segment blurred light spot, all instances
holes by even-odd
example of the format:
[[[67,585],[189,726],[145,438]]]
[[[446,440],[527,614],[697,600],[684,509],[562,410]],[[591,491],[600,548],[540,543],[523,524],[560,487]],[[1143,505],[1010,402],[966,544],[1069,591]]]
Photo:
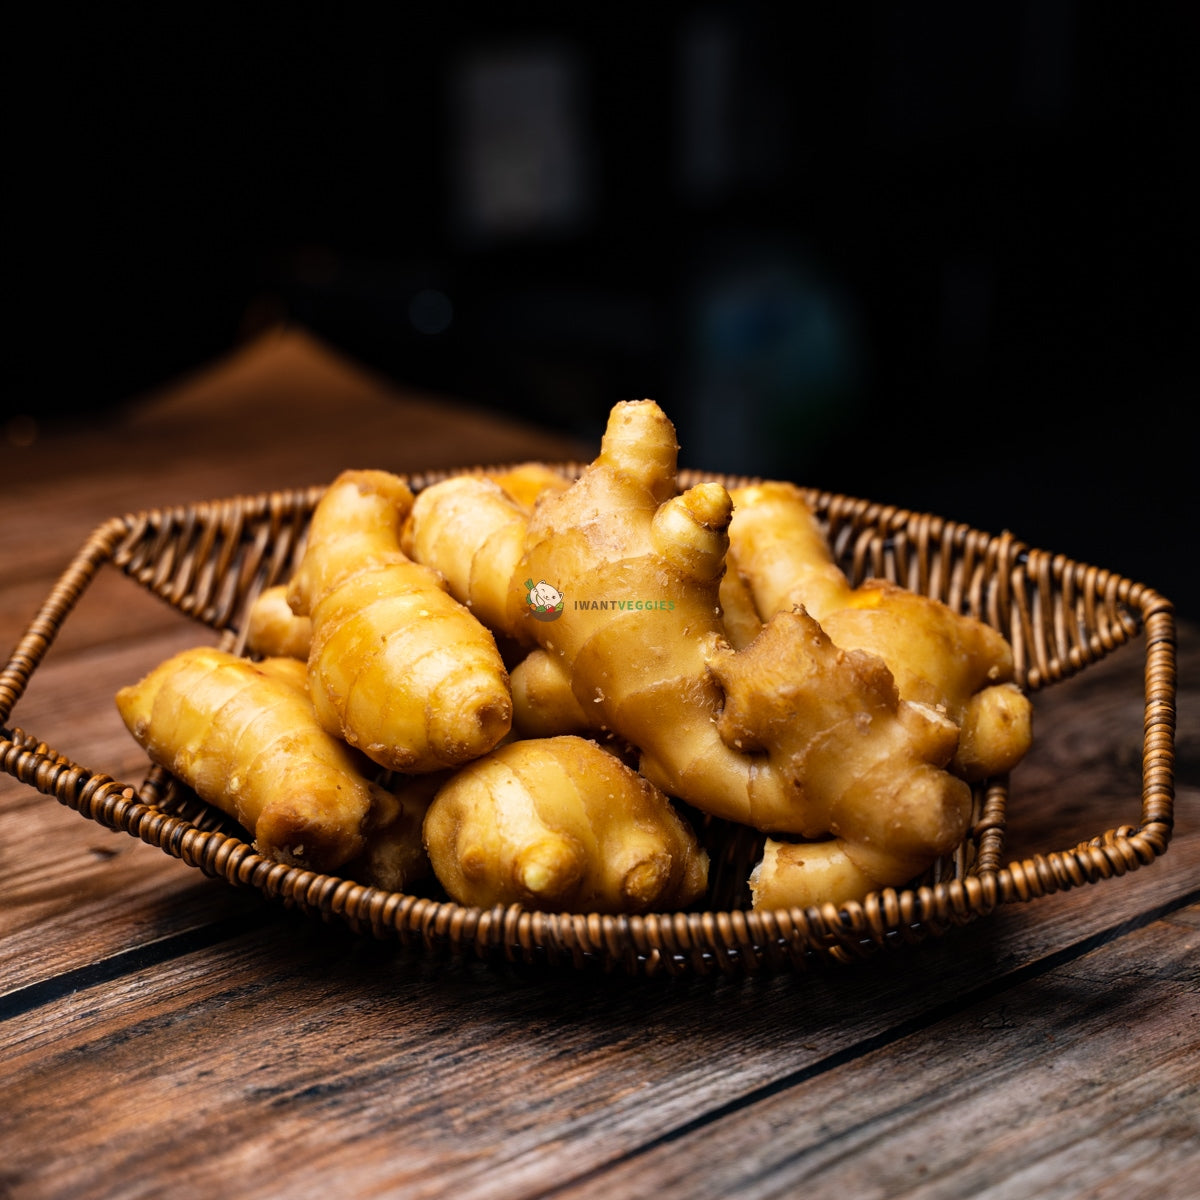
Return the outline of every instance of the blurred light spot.
[[[453,307],[450,300],[443,292],[433,289],[423,289],[414,295],[409,304],[408,313],[411,324],[420,333],[430,335],[440,334],[449,327],[453,319]]]
[[[842,287],[816,266],[803,249],[789,246],[786,239],[746,239],[714,251],[696,274],[690,295],[688,385],[690,456],[700,466],[736,473],[773,474],[808,470],[819,458],[832,434],[854,420],[859,378],[853,315]]]
[[[453,82],[453,120],[454,205],[460,234],[472,240],[574,233],[587,219],[591,205],[592,173],[582,105],[584,82],[575,53],[564,44],[532,43],[477,51],[456,66]]]

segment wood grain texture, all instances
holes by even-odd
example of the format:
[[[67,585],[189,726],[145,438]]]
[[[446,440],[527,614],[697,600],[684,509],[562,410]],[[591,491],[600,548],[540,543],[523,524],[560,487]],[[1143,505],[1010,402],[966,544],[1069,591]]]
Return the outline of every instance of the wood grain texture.
[[[1105,923],[1082,891],[1059,899],[1072,921],[1045,919],[1040,962],[1029,965],[1024,923],[999,917],[987,936],[897,954],[882,965],[771,979],[642,982],[428,961],[341,936],[296,917],[159,961],[7,1018],[0,1088],[20,1117],[15,1146],[0,1137],[13,1188],[35,1183],[42,1195],[94,1195],[88,1175],[207,1193],[236,1178],[241,1195],[316,1194],[348,1176],[385,1194],[496,1196],[551,1195],[573,1178],[584,1195],[633,1195],[649,1177],[667,1195],[777,1194],[833,1176],[841,1155],[876,1152],[875,1170],[901,1143],[914,1162],[975,1186],[961,1159],[967,1129],[986,1130],[998,1159],[1008,1138],[1044,1136],[1033,1127],[1055,1113],[1066,1128],[1079,1079],[1121,1081],[1126,1090],[1111,1117],[1128,1125],[1146,1103],[1141,1088],[1162,1087],[1157,1113],[1176,1096],[1178,1119],[1195,1110],[1196,924],[1162,919],[1130,930],[1115,905]],[[1067,1171],[1088,1164],[1088,1139],[1102,1134],[1103,1101],[1089,1088],[1092,1132],[1062,1132],[1029,1148]],[[185,1103],[188,1123],[205,1137],[181,1137],[171,1122],[146,1116]],[[1184,1119],[1155,1133],[1176,1156],[1189,1147]],[[1192,839],[1176,885],[1194,881],[1200,849]],[[1127,1138],[1144,1158],[1149,1126],[1133,1121]],[[258,1184],[240,1173],[253,1163],[270,1175]]]
[[[1156,1197],[1190,1200],[1200,1117],[1200,629],[1181,627],[1176,836],[1164,858],[1128,875],[1001,910],[960,930],[854,965],[770,976],[648,979],[445,959],[353,935],[214,880],[129,836],[107,831],[4,775],[0,780],[0,1195],[7,1200],[106,1200],[161,1196],[481,1198],[692,1197]],[[264,341],[153,401],[131,406],[113,429],[78,432],[14,465],[0,505],[0,636],[13,640],[79,543],[100,520],[128,508],[323,482],[369,445],[373,464],[408,470],[511,458],[576,456],[545,435],[390,390],[299,334]],[[1036,696],[1036,748],[1013,776],[1007,856],[1057,850],[1138,815],[1142,657],[1136,644]],[[113,693],[199,633],[191,624],[111,571],[89,589],[16,707],[13,721],[81,761],[136,784],[147,764],[114,712]]]
[[[1109,1197],[1194,1194],[1196,1147],[1200,1141],[1200,933],[1192,922],[1165,919],[1106,942],[1098,948],[960,1009],[941,1020],[761,1097],[671,1137],[606,1170],[554,1189],[562,1197],[610,1196],[631,1189],[706,1197],[803,1195],[1008,1197],[1066,1195]],[[697,1174],[694,1163],[701,1154],[707,1169]]]

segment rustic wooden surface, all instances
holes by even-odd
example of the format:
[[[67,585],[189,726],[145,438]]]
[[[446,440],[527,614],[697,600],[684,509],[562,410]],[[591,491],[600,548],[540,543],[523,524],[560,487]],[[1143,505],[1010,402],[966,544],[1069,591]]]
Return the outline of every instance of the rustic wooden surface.
[[[1009,908],[948,935],[853,966],[741,978],[650,979],[431,959],[275,908],[258,895],[213,881],[136,839],[98,827],[7,776],[0,776],[0,1196],[15,1199],[187,1196],[530,1197],[1195,1197],[1200,1121],[1200,630],[1181,626],[1176,835],[1165,857],[1126,876]],[[301,335],[279,334],[93,430],[46,431],[29,446],[20,428],[0,448],[0,645],[6,653],[75,549],[103,518],[132,509],[324,482],[349,464],[409,470],[529,457],[570,458],[594,451],[428,397],[404,397]],[[1008,857],[1057,849],[1137,817],[1140,791],[1141,652],[1136,644],[1037,697],[1037,746],[1013,778]],[[121,778],[140,778],[145,762],[115,715],[114,690],[195,637],[189,624],[115,574],[97,579],[35,675],[12,720],[75,759]]]

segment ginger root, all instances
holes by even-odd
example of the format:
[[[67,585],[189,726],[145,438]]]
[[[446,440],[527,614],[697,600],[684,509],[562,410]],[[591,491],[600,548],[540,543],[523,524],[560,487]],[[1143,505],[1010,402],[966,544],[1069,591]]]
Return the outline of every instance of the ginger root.
[[[1012,650],[996,629],[879,579],[851,587],[799,487],[773,482],[729,491],[716,481],[680,489],[674,427],[656,403],[641,400],[613,406],[597,458],[573,481],[539,463],[451,477],[414,493],[385,471],[343,471],[315,508],[303,557],[289,586],[265,591],[248,613],[247,646],[262,662],[197,656],[120,693],[121,714],[155,759],[248,827],[264,855],[397,890],[432,867],[450,897],[469,905],[519,904],[545,911],[645,912],[690,906],[707,887],[708,857],[671,799],[767,835],[750,883],[756,909],[842,903],[910,881],[963,841],[971,818],[971,782],[1008,770],[1031,742],[1030,704],[1015,682]],[[379,766],[404,776],[396,789],[374,781]]]
[[[802,604],[812,617],[822,623],[827,614],[847,604],[851,591],[848,579],[834,561],[823,532],[799,487],[789,483],[770,481],[733,488],[733,513],[730,524],[727,570],[721,586],[721,599],[739,614],[738,628],[744,628],[749,636],[735,638],[731,629],[731,642],[737,648],[748,643],[771,616]]]
[[[287,585],[280,584],[264,589],[250,606],[247,617],[246,648],[251,654],[264,657],[284,657],[307,660],[311,645],[312,629],[308,616],[296,616],[287,602]]]
[[[437,878],[456,902],[484,907],[518,903],[537,910],[640,913],[686,907],[704,893],[709,861],[692,831],[663,793],[595,742],[573,736],[515,741],[459,769],[439,790],[424,820],[425,844]]]
[[[556,658],[538,647],[530,652],[512,669],[511,680],[514,708],[514,729],[520,737],[546,737],[558,734],[589,734],[593,728],[592,720],[572,689],[570,680],[562,670]],[[598,704],[598,698],[593,696],[591,703]]]
[[[756,907],[811,904],[860,898],[873,888],[904,883],[961,842],[968,828],[973,798],[968,784],[945,769],[954,754],[959,730],[948,717],[924,705],[902,700],[887,665],[875,654],[838,648],[815,620],[802,610],[776,614],[752,643],[738,653],[726,647],[709,660],[727,699],[718,723],[722,736],[735,746],[767,750],[774,765],[800,786],[805,822],[795,831],[815,842],[791,844],[784,850],[771,846],[751,880]]]
[[[598,457],[569,488],[544,495],[528,514],[493,482],[476,478],[435,484],[418,495],[406,535],[414,556],[443,573],[453,594],[517,642],[534,645],[529,662],[513,669],[514,701],[520,705],[513,721],[522,733],[580,732],[619,738],[638,748],[642,773],[661,790],[707,812],[769,830],[795,831],[800,820],[794,790],[772,767],[766,756],[733,750],[716,731],[724,697],[705,660],[723,636],[718,599],[731,507],[728,491],[718,483],[703,483],[680,494],[676,476],[677,448],[674,426],[652,400],[618,403],[611,412]],[[570,596],[558,620],[536,621],[526,601],[528,581],[545,581]]]
[[[256,663],[215,648],[202,647],[181,651],[117,694],[116,704],[124,723],[151,759],[193,789],[200,798],[235,819],[250,835],[259,854],[288,865],[341,874],[377,887],[395,891],[430,873],[421,838],[421,823],[441,777],[417,777],[392,791],[367,777],[368,761],[318,725],[307,691],[303,662],[282,656]]]
[[[498,484],[519,506],[531,511],[542,495],[565,490],[571,482],[564,475],[545,464],[536,462],[524,462],[504,470],[488,472],[488,477]]]
[[[350,879],[387,891],[402,891],[431,874],[431,866],[423,843],[423,821],[437,791],[451,772],[447,771],[410,776],[399,776],[393,785],[380,785],[383,795],[376,794],[376,803],[364,835],[364,845],[361,853],[341,867],[339,873]]]
[[[810,506],[797,486],[775,481],[734,489],[728,570],[722,584],[722,602],[734,616],[726,627],[733,645],[746,645],[760,624],[801,604],[839,648],[864,650],[880,656],[890,669],[903,698],[939,708],[961,729],[960,749],[952,766],[963,778],[973,781],[1010,771],[1025,755],[1032,740],[1032,705],[1013,682],[1014,667],[1011,646],[997,630],[936,600],[882,580],[868,580],[854,589],[836,563]]]
[[[117,692],[116,703],[123,722],[153,760],[192,788],[200,798],[227,813],[250,832],[260,853],[282,862],[318,870],[332,870],[364,851],[364,831],[374,806],[386,802],[384,793],[362,777],[349,750],[318,726],[306,696],[292,682],[242,658],[211,648],[197,648],[172,656],[140,681]]]
[[[512,576],[523,549],[531,510],[518,503],[497,481],[487,476],[465,475],[448,478],[424,489],[416,496],[402,530],[402,550],[416,561],[436,571],[443,578],[450,594],[490,629],[529,646],[521,618],[521,598],[512,588]]]
[[[830,903],[838,906],[852,900],[860,900],[880,888],[899,884],[916,874],[916,869],[902,879],[896,878],[904,870],[899,862],[890,860],[867,871],[859,862],[870,861],[861,851],[852,858],[842,840],[834,838],[808,842],[787,842],[766,838],[759,862],[752,869],[749,881],[753,908],[757,910],[773,910]]]
[[[400,547],[400,529],[413,503],[412,493],[400,478],[383,471],[344,471],[322,497],[313,514],[304,556],[288,588],[288,602],[294,613],[312,619],[312,637],[308,669],[313,705],[321,725],[383,766],[408,773],[435,771],[471,760],[493,748],[509,731],[512,722],[509,678],[492,634],[446,591],[445,581],[434,571],[411,560]]]

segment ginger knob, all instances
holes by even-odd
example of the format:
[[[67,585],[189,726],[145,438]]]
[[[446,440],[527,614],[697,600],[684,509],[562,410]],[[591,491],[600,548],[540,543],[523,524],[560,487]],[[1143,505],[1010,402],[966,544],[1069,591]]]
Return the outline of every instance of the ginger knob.
[[[511,699],[508,676],[492,633],[447,592],[443,578],[431,568],[410,560],[400,547],[400,528],[413,503],[413,495],[400,478],[381,471],[346,471],[328,489],[314,512],[305,554],[289,587],[288,600],[295,614],[311,618],[312,640],[308,663],[313,704],[322,726],[387,768],[412,773],[434,771],[469,761],[497,745],[511,727]]]
[[[641,913],[685,907],[704,893],[709,862],[695,835],[664,794],[603,748],[584,738],[566,735],[512,742],[458,770],[438,792],[424,820],[425,843],[436,876],[454,900],[471,905],[517,904],[548,911]]]

